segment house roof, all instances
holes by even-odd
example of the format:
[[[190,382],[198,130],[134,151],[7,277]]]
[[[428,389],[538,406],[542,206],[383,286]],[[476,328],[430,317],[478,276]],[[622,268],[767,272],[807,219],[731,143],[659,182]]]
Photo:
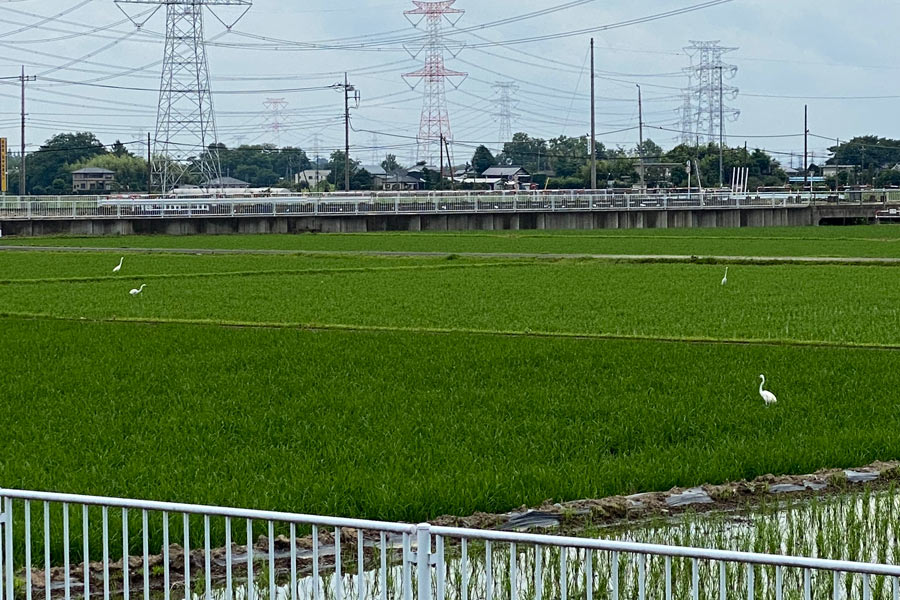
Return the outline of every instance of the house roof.
[[[73,174],[94,175],[115,174],[115,172],[107,169],[93,167],[89,167],[74,171]]]
[[[384,168],[380,165],[362,165],[361,168],[365,170],[370,174],[374,176],[381,176],[388,175]]]
[[[205,184],[208,186],[241,186],[248,187],[251,185],[249,183],[232,177],[221,177],[214,179],[210,180]]]
[[[489,168],[482,173],[482,177],[505,177],[514,176],[520,174],[529,174],[526,170],[521,167],[510,166],[506,167],[499,167],[495,166]]]

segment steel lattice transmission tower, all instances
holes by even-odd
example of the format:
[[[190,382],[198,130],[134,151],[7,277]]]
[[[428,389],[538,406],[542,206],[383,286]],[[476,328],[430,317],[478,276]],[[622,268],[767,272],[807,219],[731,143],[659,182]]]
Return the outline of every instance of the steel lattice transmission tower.
[[[689,86],[684,92],[690,98],[684,103],[683,112],[688,108],[691,114],[690,123],[684,121],[683,114],[682,131],[691,133],[683,138],[691,138],[695,141],[705,138],[708,143],[719,143],[720,136],[725,137],[724,120],[735,121],[741,113],[738,109],[725,105],[726,101],[736,99],[739,89],[724,83],[734,78],[738,70],[737,65],[724,63],[723,56],[738,49],[719,46],[719,41],[691,41],[691,46],[684,49],[691,58],[691,66],[684,70],[689,78]]]
[[[444,20],[454,26],[466,11],[452,7],[457,0],[445,0],[430,2],[419,0],[412,0],[416,8],[403,12],[407,19],[417,28],[424,20],[426,27],[425,44],[417,53],[411,53],[415,59],[423,50],[425,54],[425,66],[418,71],[404,74],[404,78],[424,81],[424,99],[418,138],[419,159],[432,163],[436,157],[441,140],[452,141],[449,113],[446,100],[446,81],[456,78],[466,79],[466,73],[446,69],[444,58],[445,47],[442,30]]]
[[[164,5],[166,10],[166,38],[153,152],[153,181],[165,193],[191,177],[196,177],[202,186],[221,176],[217,144],[217,134],[204,35],[204,13],[206,9],[229,30],[250,10],[253,0],[114,0],[117,5],[139,29]],[[227,23],[213,11],[213,6],[234,6],[243,8],[243,12],[232,23]],[[123,4],[157,5],[149,14],[144,13],[140,22],[122,8]]]
[[[281,147],[281,131],[284,125],[284,111],[288,104],[285,98],[269,98],[262,104],[269,112],[267,119],[267,127],[272,133],[272,143],[277,147]]]
[[[518,105],[513,95],[519,90],[519,86],[513,82],[507,81],[502,82],[495,82],[492,87],[495,92],[495,100],[497,108],[496,112],[491,115],[498,119],[499,127],[499,136],[498,140],[501,144],[511,141],[513,136],[512,125],[513,119],[518,118],[519,115],[513,113],[513,109]]]

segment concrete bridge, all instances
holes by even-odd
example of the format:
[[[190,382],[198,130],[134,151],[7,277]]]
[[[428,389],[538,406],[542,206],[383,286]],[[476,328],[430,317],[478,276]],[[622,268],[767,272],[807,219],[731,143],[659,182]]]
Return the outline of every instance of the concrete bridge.
[[[873,192],[863,195],[824,198],[798,194],[738,195],[726,194],[648,194],[588,192],[529,192],[509,193],[449,192],[418,194],[336,194],[313,197],[173,198],[99,198],[75,199],[64,197],[15,199],[0,202],[0,227],[6,236],[169,234],[174,235],[247,233],[353,233],[387,231],[545,230],[724,228],[787,226],[809,226],[873,222],[887,204],[900,204],[898,192]]]

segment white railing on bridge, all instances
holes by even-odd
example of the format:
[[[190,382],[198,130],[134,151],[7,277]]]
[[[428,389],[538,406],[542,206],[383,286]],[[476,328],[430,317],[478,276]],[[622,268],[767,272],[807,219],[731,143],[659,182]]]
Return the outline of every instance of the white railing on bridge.
[[[324,517],[276,512],[0,489],[0,600],[120,598],[207,600],[217,599],[320,600],[502,600],[584,599],[637,600],[815,599],[897,599],[900,594],[900,566],[502,531],[469,529]]]
[[[548,212],[619,211],[786,207],[804,207],[816,202],[827,203],[899,202],[899,191],[848,192],[826,197],[800,193],[774,192],[735,195],[730,192],[704,192],[683,190],[672,192],[639,193],[620,191],[582,191],[471,192],[467,191],[425,192],[345,193],[268,197],[263,196],[218,198],[210,196],[169,198],[140,196],[131,197],[111,196],[77,197],[69,196],[0,198],[0,219],[13,220],[54,219],[152,219],[169,218],[329,216],[362,215],[399,215]]]

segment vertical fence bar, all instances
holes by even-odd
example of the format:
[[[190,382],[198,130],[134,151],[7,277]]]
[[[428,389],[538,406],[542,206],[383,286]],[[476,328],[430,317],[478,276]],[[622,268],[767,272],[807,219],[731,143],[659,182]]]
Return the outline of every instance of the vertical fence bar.
[[[313,596],[314,600],[319,600],[320,589],[319,582],[319,547],[318,526],[313,525],[312,529],[313,561]]]
[[[446,584],[445,572],[444,540],[442,536],[436,536],[435,543],[435,549],[436,559],[435,564],[437,583],[437,600],[445,600]]]
[[[7,527],[5,523],[5,515],[4,519],[0,519],[0,600],[4,600],[6,592],[5,587],[5,565],[4,561],[5,547],[5,533]],[[5,499],[0,496],[0,514],[5,514],[2,512],[5,505]]]
[[[5,572],[6,596],[7,600],[14,600],[14,564],[13,541],[13,500],[8,497],[4,499],[5,526],[4,524],[5,550]]]
[[[585,579],[586,587],[586,600],[593,600],[594,585],[593,564],[593,550],[589,549],[587,550],[586,563]]]
[[[122,546],[123,566],[122,570],[123,592],[123,600],[129,600],[130,596],[130,584],[129,580],[130,572],[130,555],[128,509],[123,507],[122,512]]]
[[[65,600],[70,600],[71,596],[70,565],[70,538],[69,507],[67,503],[62,503],[63,517],[63,534],[64,538],[63,542],[64,548],[64,578]]]
[[[253,534],[252,519],[247,518],[246,521],[246,549],[247,571],[247,596],[248,600],[253,600],[254,596],[254,590],[253,557]]]
[[[268,523],[268,548],[269,558],[268,562],[269,568],[269,600],[275,600],[275,558],[274,535],[274,523],[270,520]]]
[[[84,570],[83,577],[83,590],[84,600],[89,600],[90,596],[90,571],[89,542],[89,517],[87,505],[82,505],[82,528],[83,566]]]
[[[543,594],[543,573],[542,569],[543,555],[543,547],[535,544],[535,600],[542,600]]]
[[[402,566],[403,600],[412,600],[411,578],[410,565],[411,558],[410,537],[409,533],[403,533]]]
[[[189,528],[189,514],[183,513],[183,520],[184,554],[184,588],[185,600],[192,600],[191,595],[191,587],[190,583],[191,579],[190,574],[190,561],[191,563]]]
[[[638,556],[639,562],[639,579],[638,584],[639,590],[639,600],[645,600],[646,594],[646,555],[641,554]]]
[[[560,548],[560,600],[567,600],[568,593],[567,586],[568,581],[567,572],[567,548]]]
[[[612,600],[619,600],[619,561],[618,552],[611,552],[611,590]]]
[[[900,600],[900,578],[894,577],[896,578],[892,578],[893,596],[893,600]]]
[[[699,561],[695,557],[692,561],[692,578],[691,582],[692,598],[694,600],[699,600]]]
[[[871,593],[870,576],[867,574],[863,574],[863,600],[871,600]]]
[[[170,592],[170,568],[169,545],[169,516],[167,512],[162,512],[163,538],[163,559],[164,563],[163,567],[164,583],[164,596],[165,600],[169,600]]]
[[[430,577],[431,571],[430,562],[431,538],[428,524],[419,524],[416,530],[417,541],[416,555],[417,577],[417,600],[431,600],[431,586]]]
[[[387,560],[386,537],[385,532],[381,531],[379,535],[380,561],[380,579],[381,583],[380,588],[380,596],[381,600],[387,600],[387,586],[388,582],[387,575]]]
[[[491,541],[487,540],[485,542],[485,600],[492,600],[493,596],[493,584],[492,561]]]
[[[468,560],[468,540],[464,537],[461,541],[461,591],[460,596],[461,600],[468,600],[469,575]]]
[[[365,588],[366,588],[364,580],[364,546],[363,533],[362,529],[357,529],[357,576],[356,580],[357,584],[357,588],[358,600],[365,600]]]
[[[297,559],[296,536],[296,524],[292,522],[289,527],[290,549],[290,558],[291,562],[290,571],[290,584],[291,588],[290,593],[290,600],[297,600]]]
[[[25,539],[25,586],[26,600],[32,600],[32,572],[31,574],[32,562],[31,533],[31,523],[30,500],[24,500],[24,509],[25,529],[24,533]]]
[[[516,582],[517,578],[517,557],[516,544],[511,542],[510,547],[509,578],[510,580],[510,600],[516,600],[517,592],[516,588],[517,588]]]
[[[341,547],[341,528],[337,527],[334,531],[334,561],[335,565],[334,586],[335,600],[342,600],[343,594]]]
[[[233,580],[232,557],[232,525],[230,517],[225,517],[225,525],[226,579],[226,600],[232,600],[233,596]]]
[[[782,600],[783,596],[783,568],[780,566],[776,566],[776,600]]]
[[[109,537],[108,514],[108,507],[103,506],[101,510],[102,530],[103,572],[103,596],[104,600],[109,600]]]
[[[47,501],[43,502],[44,544],[44,565],[45,587],[45,600],[51,600],[51,561],[50,538],[50,507]]]
[[[832,596],[833,600],[841,600],[840,585],[840,573],[836,571],[833,574],[833,592]]]
[[[204,515],[204,578],[205,600],[211,600],[212,591],[211,570],[211,552],[210,529],[210,519],[209,515]]]
[[[804,592],[804,596],[805,600],[811,600],[811,572],[809,568],[804,569],[803,576]]]
[[[148,520],[148,511],[144,509],[142,512],[142,543],[143,565],[143,594],[144,600],[149,600],[150,589],[149,582],[149,543]]]

